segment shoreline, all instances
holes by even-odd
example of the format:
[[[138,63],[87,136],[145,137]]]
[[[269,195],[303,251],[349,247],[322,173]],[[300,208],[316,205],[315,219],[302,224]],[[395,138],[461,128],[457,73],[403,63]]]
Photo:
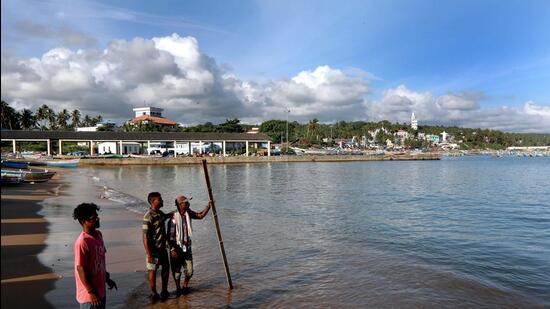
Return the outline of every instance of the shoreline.
[[[42,202],[47,199],[58,194],[60,188],[66,184],[58,173],[53,179],[46,183],[30,184],[25,184],[21,186],[2,186],[1,191],[2,256],[1,263],[2,272],[1,281],[1,287],[2,307],[9,308],[54,308],[51,304],[46,301],[45,294],[54,289],[58,277],[51,268],[41,262],[39,256],[46,248],[46,240],[49,234],[50,224],[45,216],[40,214],[43,208]]]
[[[404,154],[402,155],[367,156],[363,155],[314,155],[292,156],[248,156],[250,157],[242,156],[214,157],[204,156],[206,157],[185,157],[165,158],[159,157],[137,158],[88,158],[80,160],[80,165],[174,165],[184,165],[201,164],[202,160],[206,159],[209,164],[231,164],[254,163],[280,163],[303,162],[345,162],[368,161],[399,161],[422,160],[441,160],[440,154],[420,154],[416,155]]]

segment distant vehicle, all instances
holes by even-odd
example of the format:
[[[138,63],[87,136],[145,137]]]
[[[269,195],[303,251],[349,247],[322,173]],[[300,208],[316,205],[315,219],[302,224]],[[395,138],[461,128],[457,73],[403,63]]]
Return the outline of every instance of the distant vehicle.
[[[83,151],[75,151],[67,153],[67,155],[74,156],[84,156],[88,154],[87,152]]]
[[[172,150],[168,150],[170,151],[164,151],[166,152],[162,153],[162,157],[175,157],[174,151]]]

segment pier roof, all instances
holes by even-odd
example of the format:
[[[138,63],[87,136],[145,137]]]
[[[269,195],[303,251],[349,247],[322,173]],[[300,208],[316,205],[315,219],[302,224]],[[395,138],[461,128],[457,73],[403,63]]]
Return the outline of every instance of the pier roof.
[[[12,130],[2,130],[1,135],[1,140],[41,140],[54,139],[82,141],[87,141],[91,140],[98,141],[193,141],[242,141],[265,142],[270,141],[270,137],[262,133],[255,134],[239,133],[218,133],[172,132],[115,132],[107,131],[85,132],[63,131],[34,131]]]

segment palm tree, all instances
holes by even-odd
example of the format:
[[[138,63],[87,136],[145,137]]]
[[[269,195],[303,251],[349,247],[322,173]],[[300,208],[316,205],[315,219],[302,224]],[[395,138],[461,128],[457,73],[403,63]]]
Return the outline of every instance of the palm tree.
[[[1,103],[1,127],[4,128],[15,129],[18,127],[19,121],[20,114],[14,109],[6,102],[2,100]]]
[[[94,126],[96,125],[102,121],[103,121],[103,119],[101,115],[98,115],[98,116],[91,119],[91,125]]]
[[[20,122],[21,124],[21,128],[25,130],[29,130],[35,128],[37,123],[36,117],[31,110],[27,109],[23,109],[21,116]]]
[[[73,128],[77,128],[80,124],[80,120],[81,114],[79,110],[76,109],[72,111],[71,116],[72,121],[71,125]]]
[[[85,115],[84,119],[82,123],[83,126],[91,126],[91,123],[92,121],[89,115]]]
[[[43,129],[47,128],[51,129],[53,127],[51,126],[55,124],[55,114],[53,110],[45,104],[43,104],[38,110],[36,116],[37,119],[40,123],[40,127]],[[46,120],[48,125],[46,127]]]
[[[317,130],[319,127],[319,121],[317,118],[313,118],[315,119],[310,120],[307,126],[308,134],[306,135],[314,135],[314,134]]]
[[[70,117],[70,115],[67,109],[63,109],[57,116],[57,123],[59,128],[63,130],[66,130],[68,126],[68,121]]]

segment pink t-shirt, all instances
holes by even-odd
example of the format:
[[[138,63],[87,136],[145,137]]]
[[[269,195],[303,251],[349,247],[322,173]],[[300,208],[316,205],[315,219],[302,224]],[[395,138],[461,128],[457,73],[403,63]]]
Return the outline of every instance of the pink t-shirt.
[[[86,288],[81,281],[77,270],[77,266],[82,266],[89,277],[88,280],[97,291],[99,295],[98,295],[101,299],[106,293],[106,274],[105,257],[106,249],[103,241],[101,232],[96,230],[96,235],[95,237],[89,234],[82,232],[76,240],[74,245],[75,263],[76,294],[76,298],[79,303],[84,303],[91,302],[91,297]]]

